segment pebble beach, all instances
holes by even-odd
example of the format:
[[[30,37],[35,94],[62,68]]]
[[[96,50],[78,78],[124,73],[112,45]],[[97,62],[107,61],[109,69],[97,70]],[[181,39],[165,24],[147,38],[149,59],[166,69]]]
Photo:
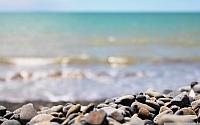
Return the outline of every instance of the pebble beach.
[[[0,106],[0,121],[1,125],[122,125],[163,125],[166,123],[174,123],[180,125],[184,124],[188,125],[193,123],[196,124],[200,122],[200,84],[197,82],[192,82],[190,85],[181,87],[176,90],[165,89],[162,93],[155,90],[149,89],[143,92],[137,93],[131,93],[127,95],[105,99],[104,101],[84,102],[69,102],[51,103],[51,105],[47,105],[47,103],[43,103],[39,102],[31,103],[26,103],[21,105],[20,107],[15,105],[17,109],[11,109],[12,106],[9,107],[9,103]]]

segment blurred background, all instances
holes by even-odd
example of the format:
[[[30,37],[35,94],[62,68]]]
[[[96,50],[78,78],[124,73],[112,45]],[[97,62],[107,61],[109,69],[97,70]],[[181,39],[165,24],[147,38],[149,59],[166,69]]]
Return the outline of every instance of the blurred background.
[[[120,95],[134,93],[144,91],[149,88],[155,89],[159,91],[166,89],[176,89],[181,86],[186,85],[193,81],[200,81],[200,75],[200,1],[192,0],[122,0],[57,0],[0,0],[0,101],[21,102],[27,100],[66,101],[97,100]]]

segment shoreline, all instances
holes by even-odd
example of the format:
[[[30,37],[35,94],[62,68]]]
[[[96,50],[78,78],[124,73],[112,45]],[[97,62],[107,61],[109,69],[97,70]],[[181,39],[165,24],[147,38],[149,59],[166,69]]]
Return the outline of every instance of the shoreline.
[[[152,125],[163,125],[166,123],[173,123],[178,124],[185,123],[189,124],[190,123],[200,123],[200,84],[197,82],[192,82],[190,85],[181,87],[174,91],[168,90],[163,91],[162,93],[155,90],[149,89],[145,91],[138,93],[126,95],[110,98],[104,100],[90,101],[77,101],[73,103],[71,102],[59,102],[37,101],[27,101],[23,103],[0,102],[0,116],[2,117],[0,121],[3,125],[133,125],[137,124],[141,125],[145,124]]]

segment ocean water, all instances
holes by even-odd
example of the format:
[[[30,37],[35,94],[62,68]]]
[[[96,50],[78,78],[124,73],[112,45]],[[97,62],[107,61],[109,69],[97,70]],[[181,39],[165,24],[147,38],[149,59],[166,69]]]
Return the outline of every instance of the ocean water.
[[[16,101],[33,100],[67,101],[80,100],[93,100],[116,96],[129,93],[133,93],[151,88],[161,91],[165,89],[176,89],[183,85],[187,85],[191,82],[200,80],[200,13],[0,13],[0,100]]]

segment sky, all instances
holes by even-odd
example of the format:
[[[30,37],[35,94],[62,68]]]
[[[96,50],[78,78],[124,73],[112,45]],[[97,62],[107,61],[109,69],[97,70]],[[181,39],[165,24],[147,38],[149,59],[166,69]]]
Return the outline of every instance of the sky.
[[[81,12],[142,12],[150,12],[154,11],[158,12],[162,11],[167,12],[196,12],[200,12],[200,0],[0,0],[0,11],[72,11],[72,12],[76,11]]]

